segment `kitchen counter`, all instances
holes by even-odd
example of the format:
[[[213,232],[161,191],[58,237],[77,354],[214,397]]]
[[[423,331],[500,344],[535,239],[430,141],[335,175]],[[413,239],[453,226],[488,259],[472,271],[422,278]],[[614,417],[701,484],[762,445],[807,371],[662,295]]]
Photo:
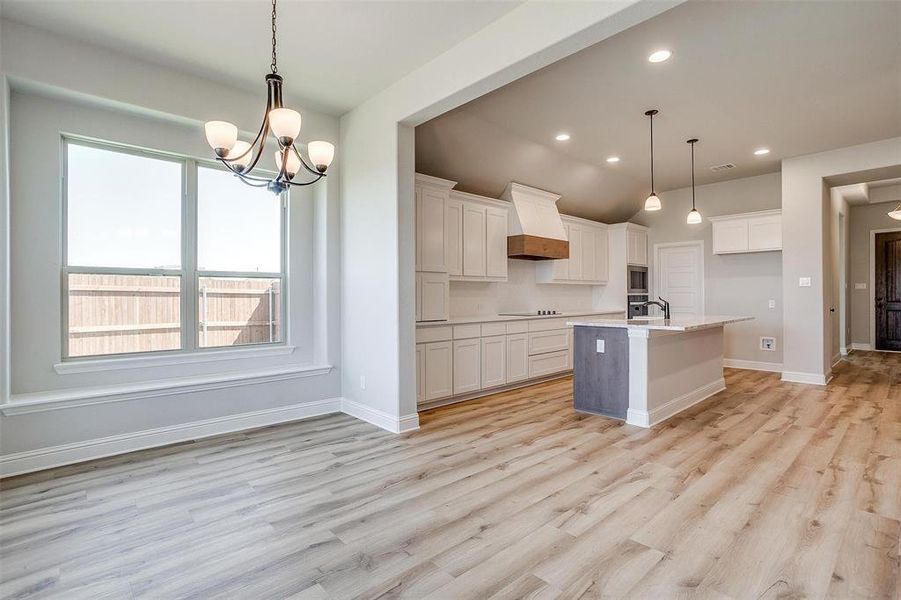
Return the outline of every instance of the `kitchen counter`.
[[[678,315],[668,320],[661,317],[657,317],[634,319],[597,319],[568,321],[568,325],[577,326],[634,329],[661,331],[686,332],[721,327],[727,324],[751,320],[754,317],[742,316],[730,316],[708,315],[697,316],[689,315],[682,316]]]
[[[725,389],[723,373],[723,331],[727,324],[750,320],[743,316],[702,315],[698,316],[677,316],[671,319],[568,319],[574,330],[574,382],[573,397],[576,410],[625,420],[629,424],[650,427]]]
[[[417,328],[439,326],[484,323],[528,320],[560,318],[565,319],[572,319],[580,317],[613,315],[622,316],[626,313],[625,308],[618,311],[592,311],[564,312],[552,315],[493,315],[479,316],[457,317],[442,321],[425,321],[416,323]]]

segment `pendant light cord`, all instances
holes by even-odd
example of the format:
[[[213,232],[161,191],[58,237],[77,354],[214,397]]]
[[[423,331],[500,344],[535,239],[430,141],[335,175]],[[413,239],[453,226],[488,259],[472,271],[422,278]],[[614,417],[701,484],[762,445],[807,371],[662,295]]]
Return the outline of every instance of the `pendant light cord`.
[[[272,0],[271,24],[272,38],[271,40],[272,44],[272,59],[270,67],[272,74],[277,74],[277,65],[276,46],[277,42],[276,37],[276,20],[277,16],[276,5],[276,0]]]
[[[653,118],[654,116],[652,112],[650,115],[650,168],[652,194],[655,194],[654,173],[654,149],[653,126]]]
[[[691,171],[692,193],[692,210],[695,211],[695,180],[694,157],[694,148],[695,142],[691,142]]]

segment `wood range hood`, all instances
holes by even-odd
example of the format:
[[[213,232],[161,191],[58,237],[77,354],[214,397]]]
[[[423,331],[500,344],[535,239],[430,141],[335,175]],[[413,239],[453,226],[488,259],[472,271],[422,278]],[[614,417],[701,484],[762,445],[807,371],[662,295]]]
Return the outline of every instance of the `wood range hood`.
[[[565,259],[569,257],[569,244],[563,224],[556,206],[559,195],[512,182],[505,189],[501,198],[510,201],[513,206],[512,217],[509,221],[509,226],[507,242],[508,258],[528,260],[544,260]]]

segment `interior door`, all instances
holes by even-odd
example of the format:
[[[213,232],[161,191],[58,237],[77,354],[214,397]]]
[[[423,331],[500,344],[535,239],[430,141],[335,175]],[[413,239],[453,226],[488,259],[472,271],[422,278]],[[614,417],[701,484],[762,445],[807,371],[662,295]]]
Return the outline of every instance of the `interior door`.
[[[901,351],[901,232],[876,234],[875,240],[875,349],[884,350]]]
[[[683,245],[658,247],[654,265],[657,273],[655,296],[659,296],[670,302],[672,315],[700,315],[704,313],[703,274],[703,246],[693,243]],[[660,311],[655,307],[649,307],[655,311]]]

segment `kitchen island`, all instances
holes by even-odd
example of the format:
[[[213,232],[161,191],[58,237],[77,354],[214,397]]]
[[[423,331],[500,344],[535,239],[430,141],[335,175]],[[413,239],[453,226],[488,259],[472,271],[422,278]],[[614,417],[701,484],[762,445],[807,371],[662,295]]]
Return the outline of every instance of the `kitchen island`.
[[[751,316],[675,316],[671,319],[658,318],[573,320],[568,323],[574,327],[573,367],[574,373],[574,408],[579,411],[623,419],[628,423],[642,427],[650,427],[726,388],[723,373],[723,331],[727,324],[753,319]]]

